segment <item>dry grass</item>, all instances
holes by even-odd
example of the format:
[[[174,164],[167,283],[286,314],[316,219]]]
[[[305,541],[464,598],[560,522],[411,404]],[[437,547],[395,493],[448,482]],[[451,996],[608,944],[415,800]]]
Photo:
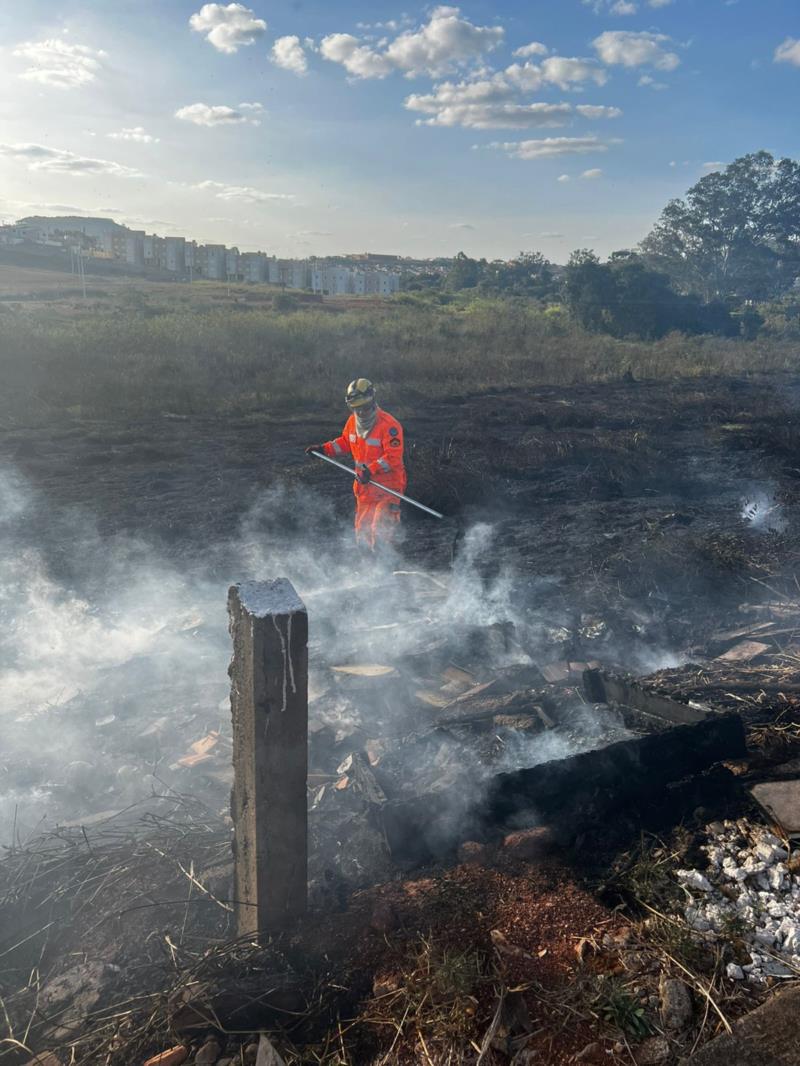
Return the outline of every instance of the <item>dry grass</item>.
[[[797,346],[781,340],[746,342],[673,335],[655,343],[624,341],[585,333],[535,305],[487,300],[441,307],[400,302],[332,313],[326,305],[293,301],[293,310],[277,310],[272,304],[236,302],[215,291],[202,299],[175,285],[169,294],[130,289],[64,312],[52,307],[3,304],[0,320],[4,382],[0,411],[7,423],[36,421],[69,414],[87,417],[135,417],[168,411],[185,414],[219,414],[264,411],[285,413],[327,407],[340,394],[342,383],[362,373],[381,383],[383,397],[397,409],[430,399],[511,386],[556,385],[613,380],[632,372],[637,378],[664,379],[796,369]]]

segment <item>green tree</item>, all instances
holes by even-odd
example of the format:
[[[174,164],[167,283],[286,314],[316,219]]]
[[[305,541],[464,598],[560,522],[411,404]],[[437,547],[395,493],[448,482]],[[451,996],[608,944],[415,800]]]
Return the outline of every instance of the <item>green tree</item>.
[[[668,274],[680,292],[699,292],[707,302],[715,298],[763,299],[785,290],[800,272],[800,164],[787,158],[775,160],[769,152],[761,151],[737,159],[721,171],[706,175],[688,191],[685,200],[672,200],[640,248],[649,265]]]
[[[678,294],[671,287],[669,277],[649,268],[637,253],[629,251],[614,252],[606,264],[601,264],[594,253],[582,250],[573,253],[566,271],[564,298],[571,316],[588,330],[605,332],[620,338],[632,336],[644,339],[657,339],[672,331],[691,333],[713,332],[729,336],[739,335],[740,325],[719,301],[704,305],[696,294]]]
[[[475,288],[481,279],[485,265],[485,260],[480,261],[472,259],[463,252],[459,252],[454,259],[446,278],[445,286],[450,291],[458,291],[468,288]]]
[[[526,297],[536,299],[547,299],[555,294],[555,281],[552,265],[540,252],[520,252],[516,258],[510,261],[496,260],[486,264],[480,284],[481,291],[490,294],[494,294]]]
[[[585,248],[572,252],[565,274],[564,298],[571,316],[587,330],[596,331],[603,329],[608,322],[616,303],[616,295],[613,277],[608,267],[601,264],[595,253]]]

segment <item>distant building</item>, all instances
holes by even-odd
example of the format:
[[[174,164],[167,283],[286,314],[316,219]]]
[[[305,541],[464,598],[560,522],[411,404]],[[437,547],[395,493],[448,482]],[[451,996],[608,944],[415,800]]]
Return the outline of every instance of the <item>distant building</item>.
[[[441,269],[425,261],[404,260],[393,254],[366,253],[320,259],[279,259],[262,252],[240,253],[238,248],[217,244],[202,245],[178,236],[163,237],[123,226],[110,219],[85,216],[29,216],[10,226],[0,226],[0,245],[33,243],[66,256],[74,253],[110,261],[137,273],[167,274],[180,279],[206,278],[218,281],[243,281],[256,284],[265,282],[294,290],[306,290],[333,295],[390,295],[400,289],[400,268],[407,272],[419,269]]]
[[[138,269],[144,269],[144,251],[145,231],[130,231],[125,238],[125,260],[127,264]]]
[[[17,225],[2,225],[0,228],[0,244],[11,245],[15,245],[21,243],[26,239]]]
[[[345,255],[345,259],[375,266],[395,266],[401,262],[401,256],[394,254],[385,254],[364,252]]]
[[[290,288],[304,290],[309,288],[310,280],[310,270],[307,261],[291,261],[290,278],[288,285]]]
[[[243,253],[240,258],[240,269],[243,280],[250,283],[262,283],[268,280],[268,260],[266,255],[262,253]]]
[[[225,249],[225,276],[228,281],[234,281],[239,280],[239,252],[238,248]]]
[[[399,291],[400,283],[399,273],[382,270],[360,270],[341,265],[327,265],[317,262],[311,270],[310,287],[315,292],[330,295],[389,295]]]
[[[184,237],[166,237],[164,244],[164,263],[166,271],[183,275],[186,268],[186,242]]]
[[[205,262],[202,269],[203,276],[213,280],[226,280],[226,272],[227,264],[226,249],[224,245],[205,245]]]

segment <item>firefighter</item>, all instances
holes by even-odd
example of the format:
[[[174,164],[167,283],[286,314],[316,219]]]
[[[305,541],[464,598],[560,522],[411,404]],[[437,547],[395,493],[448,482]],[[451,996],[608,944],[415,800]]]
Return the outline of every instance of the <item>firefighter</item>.
[[[353,486],[355,498],[355,534],[357,543],[371,551],[379,544],[392,542],[396,537],[400,520],[400,501],[370,484],[373,479],[399,492],[405,492],[407,480],[403,462],[403,429],[399,422],[376,404],[374,385],[365,378],[356,378],[346,389],[346,403],[351,413],[340,436],[326,443],[306,447],[305,452],[319,451],[332,458],[346,460],[349,455],[355,463],[356,477]]]

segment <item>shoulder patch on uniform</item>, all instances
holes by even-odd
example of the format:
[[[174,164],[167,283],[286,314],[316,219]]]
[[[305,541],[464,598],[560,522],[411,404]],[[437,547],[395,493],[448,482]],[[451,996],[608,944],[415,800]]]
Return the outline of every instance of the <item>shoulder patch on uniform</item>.
[[[389,442],[391,447],[399,447],[401,446],[401,442],[397,439],[393,439]]]
[[[389,428],[389,434],[392,436],[397,436],[399,435],[399,431],[397,427],[393,426]]]

